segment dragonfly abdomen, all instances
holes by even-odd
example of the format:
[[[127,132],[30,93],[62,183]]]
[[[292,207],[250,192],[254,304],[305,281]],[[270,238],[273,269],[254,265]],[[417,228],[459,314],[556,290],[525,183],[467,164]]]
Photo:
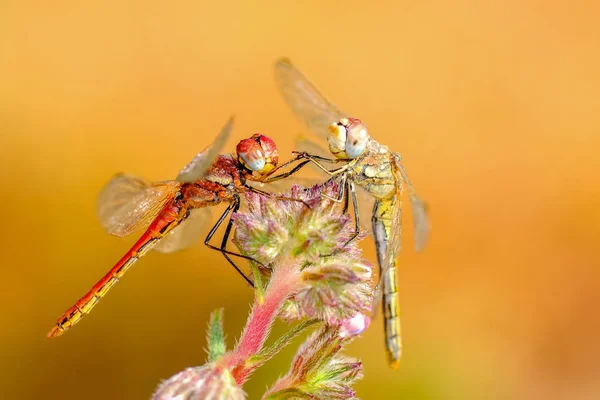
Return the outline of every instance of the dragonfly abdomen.
[[[400,199],[394,197],[390,199],[376,201],[373,212],[373,230],[377,252],[378,259],[383,287],[383,299],[385,339],[387,353],[390,364],[393,368],[397,368],[401,357],[402,349],[400,310],[397,280],[396,259],[397,253],[388,257],[388,247],[394,245],[389,242],[392,235],[392,229],[398,230],[402,227],[393,225],[392,215],[395,208],[401,206]]]
[[[399,300],[397,284],[397,273],[395,265],[389,267],[383,277],[384,281],[383,308],[384,306],[385,335],[386,347],[390,364],[394,369],[398,367],[402,352],[401,326]]]
[[[47,337],[52,338],[62,334],[82,319],[98,302],[135,262],[155,246],[163,236],[176,226],[184,219],[185,213],[182,213],[182,208],[175,202],[166,206],[156,219],[152,223],[145,232],[132,247],[113,267],[103,278],[94,285],[90,291],[83,296],[59,318],[57,323],[52,330],[48,333]]]

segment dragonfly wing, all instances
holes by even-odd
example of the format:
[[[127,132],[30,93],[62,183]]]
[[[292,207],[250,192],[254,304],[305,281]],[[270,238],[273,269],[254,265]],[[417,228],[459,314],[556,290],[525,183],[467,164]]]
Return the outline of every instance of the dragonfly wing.
[[[204,232],[208,230],[208,223],[210,220],[211,215],[210,208],[206,207],[191,210],[190,215],[178,226],[161,239],[154,249],[162,253],[169,253],[184,249],[194,244],[201,237]]]
[[[169,201],[173,200],[182,184],[176,181],[170,181],[155,183],[128,174],[119,174],[112,178],[100,193],[97,204],[97,211],[101,224],[110,234],[122,237],[130,234],[138,229],[145,228],[152,222],[161,210]]]
[[[366,192],[363,188],[358,188],[357,192],[358,202],[358,213],[359,215],[361,228],[370,234],[372,227],[372,223],[371,221],[373,213],[373,207],[374,201],[373,197]]]
[[[383,277],[389,268],[394,265],[402,244],[402,184],[405,184],[409,192],[409,197],[411,204],[415,235],[415,246],[417,251],[421,251],[425,245],[429,236],[430,226],[426,205],[417,195],[404,168],[400,163],[400,159],[397,155],[395,165],[396,166],[395,177],[397,183],[397,190],[393,200],[394,205],[391,218],[392,222],[391,225],[395,229],[391,229],[388,240],[383,237],[379,237],[378,250],[381,266],[380,277]],[[375,292],[373,310],[375,310],[378,303],[381,300],[383,287],[381,278]],[[379,236],[384,236],[381,232]]]
[[[220,153],[231,132],[235,118],[232,115],[228,121],[212,144],[193,158],[179,173],[176,179],[181,182],[194,182],[200,178],[203,177]]]
[[[297,136],[294,151],[305,152],[309,154],[318,156],[326,158],[332,158],[332,153],[326,149],[326,148],[312,140],[312,139],[302,134]]]
[[[276,82],[285,100],[299,118],[306,124],[308,128],[322,137],[327,139],[328,133],[328,125],[348,116],[346,114],[327,101],[304,75],[295,68],[289,59],[285,58],[276,62],[275,67],[275,76]]]
[[[403,166],[398,163],[398,166],[402,179],[406,185],[409,193],[409,197],[411,204],[413,219],[415,239],[415,247],[417,252],[421,251],[427,243],[430,231],[430,223],[427,210],[427,205],[417,194]]]

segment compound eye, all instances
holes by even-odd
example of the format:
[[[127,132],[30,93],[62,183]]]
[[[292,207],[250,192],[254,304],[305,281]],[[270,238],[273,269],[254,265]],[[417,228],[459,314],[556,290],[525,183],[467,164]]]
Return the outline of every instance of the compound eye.
[[[265,168],[266,162],[265,156],[263,151],[259,143],[258,143],[253,136],[252,138],[242,140],[237,144],[236,150],[238,158],[242,164],[250,170],[259,172]]]
[[[345,152],[347,137],[347,129],[341,122],[337,122],[329,125],[329,134],[327,138],[330,150],[332,154],[338,158],[347,158]]]
[[[366,125],[361,122],[357,120],[353,120],[347,128],[347,135],[345,145],[345,151],[348,157],[352,159],[358,157],[362,155],[366,149],[370,138]]]
[[[257,138],[264,155],[265,160],[267,164],[272,164],[273,168],[277,165],[278,161],[278,151],[275,142],[270,138],[264,135],[261,134],[253,136],[258,136]]]
[[[263,156],[265,164],[258,172],[265,175],[271,173],[276,167],[278,163],[278,151],[275,142],[270,138],[264,135],[258,135],[258,141],[262,150]]]

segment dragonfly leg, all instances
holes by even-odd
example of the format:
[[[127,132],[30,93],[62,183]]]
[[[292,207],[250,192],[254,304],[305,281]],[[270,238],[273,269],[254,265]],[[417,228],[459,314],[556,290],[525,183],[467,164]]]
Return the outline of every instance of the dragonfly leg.
[[[286,196],[274,195],[272,193],[266,192],[248,185],[245,185],[246,189],[247,189],[252,192],[265,196],[269,197],[272,196],[276,199],[278,200],[289,201],[294,201],[303,203],[306,207],[310,209],[310,205],[305,202],[304,200],[296,198]]]
[[[336,164],[342,162],[346,161],[348,160],[342,159],[332,159],[324,157],[317,155],[315,155],[300,151],[293,151],[292,154],[299,158],[310,158],[314,160]]]
[[[347,179],[347,175],[345,174],[341,176],[340,180],[338,196],[336,197],[330,196],[326,194],[321,193],[321,197],[326,198],[332,201],[339,203],[346,199],[346,203],[344,207],[344,214],[347,210],[348,206],[348,200],[346,195],[345,197],[345,190]],[[336,176],[332,176],[329,180],[325,182],[324,186],[336,178]]]
[[[360,230],[360,223],[356,190],[353,182],[348,181],[347,186],[352,198],[353,211],[354,215],[355,223],[355,229],[353,234],[350,239],[349,238],[343,247],[347,246],[351,242],[359,236]]]
[[[347,164],[339,168],[331,170],[327,169],[321,162],[337,163],[345,161],[347,162],[349,160],[335,159],[329,159],[315,155],[310,155],[312,154],[298,152],[296,153],[299,158],[305,158],[311,161],[319,168],[329,175],[333,176],[338,175],[348,170],[350,163]]]
[[[286,178],[292,175],[298,171],[311,161],[321,167],[319,163],[311,159],[305,160],[288,172],[272,177],[263,182],[268,183]],[[340,189],[338,197],[336,198],[323,194],[321,196],[329,199],[336,202],[341,202],[344,195],[344,187],[346,176],[342,174],[342,184],[340,185]],[[301,201],[309,208],[311,207],[303,201],[298,199],[284,197],[278,196],[279,199]],[[321,186],[325,186],[337,177],[336,173]],[[334,162],[337,160],[332,160],[326,159],[322,157],[316,156],[310,156],[316,159]],[[289,164],[300,159],[301,158],[296,158],[295,160],[289,161],[282,166]],[[325,169],[327,173],[331,175],[330,171]],[[258,193],[259,191],[255,190],[252,188],[250,189]],[[347,210],[347,205],[344,209]]]
[[[249,256],[233,252],[226,249],[228,239],[233,225],[233,221],[230,216],[220,247],[214,246],[210,242],[218,229],[227,217],[229,215],[238,211],[240,206],[240,202],[239,197],[236,196],[231,204],[230,204],[210,231],[204,242],[206,246],[214,250],[221,252],[226,259],[245,280],[253,287],[254,287],[252,282],[241,270],[229,256],[236,256],[256,263],[266,268],[262,263]]]
[[[298,171],[303,167],[311,161],[309,160],[303,160],[300,164],[296,165],[293,169],[287,172],[274,176],[272,176],[263,181],[265,183],[269,183],[284,179],[292,175]],[[301,159],[294,159],[290,161],[289,161],[277,168],[278,169],[288,165],[293,162],[299,161]]]
[[[341,200],[343,195],[344,202],[343,213],[346,214],[348,210],[349,206],[349,197],[346,195],[345,197],[342,188],[346,186],[346,176],[344,173],[343,177],[343,181],[344,180],[340,190],[340,195],[339,199]]]
[[[337,177],[338,175],[347,170],[347,166],[342,167],[334,170],[329,170],[321,164],[322,161],[326,162],[335,163],[341,162],[346,160],[330,159],[302,152],[293,152],[296,154],[295,158],[281,165],[278,169],[305,158],[302,162],[289,171],[276,176],[271,177],[262,182],[269,183],[284,179],[294,174],[310,162],[312,162],[332,177],[322,185],[324,186]],[[344,195],[344,188],[346,180],[346,176],[342,175],[339,194],[337,198],[323,194],[321,196],[336,202],[341,202]],[[277,197],[281,199],[300,201],[297,199],[282,197]],[[251,190],[257,193],[261,193],[262,192],[251,187]],[[304,201],[303,203],[310,208]],[[346,206],[344,210],[347,210],[347,204]]]
[[[350,181],[346,181],[343,186],[347,186],[347,190],[350,194],[352,199],[353,209],[355,223],[355,227],[354,232],[350,238],[344,243],[344,245],[331,253],[326,255],[321,255],[321,257],[333,256],[337,254],[349,244],[359,236],[360,230],[360,221],[358,209],[358,203],[356,194],[356,190],[354,184]],[[344,210],[347,211],[348,205],[347,203]],[[348,201],[348,197],[346,194],[346,202]]]

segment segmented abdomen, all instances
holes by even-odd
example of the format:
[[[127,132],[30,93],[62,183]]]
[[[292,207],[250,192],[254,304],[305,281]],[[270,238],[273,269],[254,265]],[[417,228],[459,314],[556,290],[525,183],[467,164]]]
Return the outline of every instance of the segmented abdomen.
[[[57,323],[47,336],[48,338],[59,336],[78,322],[85,316],[138,259],[144,255],[156,245],[160,239],[183,220],[185,216],[181,206],[175,202],[164,207],[157,217],[151,224],[145,232],[126,254],[114,265],[109,272],[94,285],[91,290],[82,297],[58,319]]]
[[[389,362],[394,369],[398,367],[402,349],[400,311],[398,295],[396,263],[395,262],[397,254],[387,258],[387,251],[391,235],[392,229],[401,229],[401,226],[393,226],[392,215],[394,207],[400,207],[399,200],[395,197],[385,200],[377,200],[374,206],[372,222],[378,259],[383,287],[383,296],[382,303],[384,314],[385,341]],[[390,265],[385,265],[387,260],[391,260]]]

